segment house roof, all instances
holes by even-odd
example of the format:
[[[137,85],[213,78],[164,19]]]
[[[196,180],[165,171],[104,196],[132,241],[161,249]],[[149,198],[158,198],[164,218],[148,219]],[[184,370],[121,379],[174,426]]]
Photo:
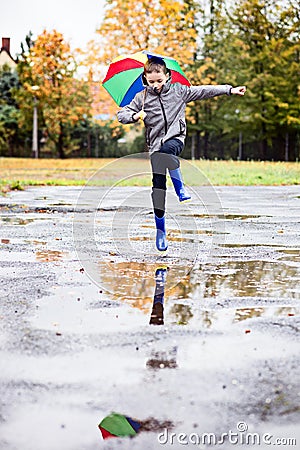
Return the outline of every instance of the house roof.
[[[10,53],[10,38],[6,38],[4,36],[2,39],[2,46],[0,50],[0,66],[2,66],[5,64],[14,69],[15,68],[17,64],[15,60],[12,57]]]

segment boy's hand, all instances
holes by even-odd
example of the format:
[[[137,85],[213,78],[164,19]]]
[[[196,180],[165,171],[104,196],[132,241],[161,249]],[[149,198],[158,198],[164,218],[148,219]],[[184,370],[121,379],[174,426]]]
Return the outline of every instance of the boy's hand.
[[[237,86],[239,87],[235,87],[231,88],[231,94],[234,94],[242,96],[245,94],[246,90],[246,86]]]
[[[142,119],[140,120],[144,120],[147,114],[142,110],[138,112],[133,115],[133,119],[136,121]]]

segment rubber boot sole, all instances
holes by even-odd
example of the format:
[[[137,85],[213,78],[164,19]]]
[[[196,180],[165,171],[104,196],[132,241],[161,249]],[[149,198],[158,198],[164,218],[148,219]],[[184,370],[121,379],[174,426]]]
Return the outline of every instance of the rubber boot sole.
[[[165,250],[161,251],[157,249],[156,250],[157,255],[161,256],[162,257],[166,257],[168,253],[168,248]]]
[[[191,198],[189,199],[184,200],[180,201],[179,199],[180,204],[188,203],[191,202],[192,199]]]

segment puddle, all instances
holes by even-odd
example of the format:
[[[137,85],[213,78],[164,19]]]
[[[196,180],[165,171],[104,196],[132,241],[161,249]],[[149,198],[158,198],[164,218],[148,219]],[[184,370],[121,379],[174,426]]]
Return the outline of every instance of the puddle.
[[[174,298],[171,292],[169,298],[165,303],[165,292],[166,280],[170,273],[164,268],[157,268],[155,275],[155,288],[154,292],[152,310],[149,323],[152,325],[164,325],[164,323],[176,325],[194,325],[199,328],[215,328],[224,327],[224,324],[229,325],[249,319],[261,317],[290,317],[300,314],[300,307],[286,306],[279,306],[257,307],[257,306],[241,308],[227,308],[215,310],[205,310],[201,303],[201,299],[198,303],[195,299],[181,302]],[[167,318],[165,323],[165,315]]]
[[[59,261],[66,257],[68,254],[69,253],[55,250],[45,250],[47,249],[44,250],[36,251],[36,258],[38,261],[47,262],[54,262]]]
[[[244,308],[236,309],[235,314],[234,322],[238,322],[252,318],[261,317],[289,317],[294,316],[300,314],[300,306],[299,308],[288,306],[279,306],[277,307],[262,307]]]
[[[7,262],[16,262],[20,263],[37,261],[45,263],[56,263],[60,261],[66,260],[70,258],[69,252],[65,252],[57,250],[47,249],[37,250],[33,249],[29,246],[24,249],[20,248],[18,245],[16,250],[11,250],[10,246],[6,248],[4,247],[6,246],[0,247],[0,261]],[[33,242],[34,245],[46,245],[47,243],[42,241]],[[12,244],[11,240],[7,240],[6,245]],[[22,245],[25,241],[21,240],[17,243]]]
[[[37,212],[25,214],[27,215],[23,217],[10,215],[8,216],[0,215],[0,223],[2,222],[3,224],[11,226],[25,226],[33,223],[39,221],[52,220],[48,217],[40,217],[42,216],[40,215],[45,213],[49,216],[48,211],[40,209],[38,213],[35,213]]]
[[[176,325],[189,325],[193,324],[197,327],[204,328],[223,328],[224,324],[229,325],[249,319],[261,317],[290,317],[300,314],[300,307],[286,306],[279,306],[257,307],[257,306],[241,308],[227,308],[216,310],[204,310],[201,301],[197,302],[193,301],[189,303],[187,301],[183,302],[176,300],[170,294],[170,299],[165,302],[165,286],[167,277],[169,274],[166,269],[159,268],[156,272],[155,277],[155,287],[152,310],[149,323],[153,325],[163,325],[165,322],[165,314],[167,318],[166,323]]]
[[[49,204],[49,207],[65,206],[74,206],[73,204],[61,201],[62,202],[52,203],[54,204]]]
[[[46,241],[32,240],[26,240],[25,243],[37,245],[47,245],[47,242]]]
[[[248,261],[230,261],[204,264],[188,273],[185,272],[186,268],[182,266],[170,263],[170,268],[167,279],[165,289],[169,297],[176,298],[189,298],[201,303],[201,299],[221,299],[249,297],[253,298],[258,297],[294,299],[300,299],[300,264],[286,264],[282,261],[278,262],[255,260]],[[126,262],[115,262],[113,260],[109,263],[98,262],[99,274],[103,288],[118,298],[136,307],[148,309],[151,300],[153,288],[153,280],[158,264],[152,263]],[[166,263],[161,265],[166,267]]]
[[[82,333],[87,329],[89,334],[106,333],[110,334],[117,331],[133,331],[149,325],[153,330],[158,326],[187,326],[191,328],[224,331],[241,322],[259,318],[265,318],[292,317],[300,314],[300,306],[286,305],[256,306],[254,297],[253,306],[243,307],[230,306],[230,302],[223,308],[219,294],[208,309],[203,303],[204,299],[190,282],[189,276],[179,281],[177,285],[167,290],[168,283],[179,276],[177,272],[166,267],[156,267],[150,264],[128,263],[118,263],[118,272],[120,276],[125,275],[128,280],[127,286],[121,285],[119,277],[118,295],[112,296],[103,293],[94,285],[62,287],[53,288],[50,296],[45,297],[38,301],[36,314],[31,323],[37,328],[48,329],[59,335],[70,332]],[[154,369],[163,368],[176,368],[176,349],[172,352],[165,354],[156,350],[149,358],[147,366]],[[54,258],[60,259],[62,255],[54,253]],[[127,288],[127,295],[123,294]],[[136,289],[139,289],[137,297]]]
[[[258,243],[253,244],[241,243],[242,244],[236,243],[219,243],[218,245],[219,247],[230,248],[250,248],[257,247],[276,248],[282,248],[282,245],[267,244],[256,244]]]
[[[174,236],[173,233],[169,233],[168,237],[168,241],[173,242],[180,242],[178,243],[184,242],[198,243],[197,244],[204,242],[196,238],[197,239],[190,237],[186,237],[180,236],[182,237],[176,236]],[[146,236],[140,236],[138,237],[134,237],[130,238],[130,241],[136,242],[145,241],[149,241],[151,238],[151,243],[153,240],[154,239]],[[124,241],[128,239],[126,238],[124,238]],[[207,234],[209,233],[204,233]]]
[[[26,225],[33,222],[36,219],[30,218],[24,218],[13,216],[0,216],[0,221],[4,223],[4,224],[13,225]]]
[[[227,220],[247,220],[256,219],[262,217],[261,215],[257,215],[253,214],[254,215],[248,214],[250,215],[238,214],[226,214],[222,215],[218,215],[217,217],[222,219],[223,218]],[[266,217],[272,217],[270,216],[263,216]]]
[[[300,307],[282,306],[263,307],[235,308],[228,308],[221,310],[204,310],[200,308],[178,303],[176,303],[168,309],[166,309],[165,315],[169,319],[165,322],[174,325],[188,325],[194,327],[208,329],[223,330],[239,322],[250,319],[259,318],[267,318],[290,317],[300,315]]]
[[[88,284],[81,286],[59,286],[51,290],[50,295],[42,298],[37,303],[37,308],[36,313],[31,319],[32,326],[39,329],[45,329],[51,331],[59,336],[65,333],[83,333],[96,334],[103,333],[110,334],[119,331],[131,331],[139,328],[147,323],[147,319],[143,312],[122,302],[113,301],[107,297],[100,294],[97,286]]]
[[[281,264],[259,261],[245,261],[247,262],[229,263],[220,266],[207,265],[204,270],[200,272],[201,282],[198,278],[199,271],[192,272],[190,275],[180,278],[180,274],[172,266],[169,270],[166,266],[155,268],[152,264],[126,263],[116,264],[118,286],[115,286],[118,300],[140,309],[149,316],[149,325],[190,325],[200,328],[223,328],[245,320],[261,317],[288,317],[300,314],[300,307],[283,305],[258,307],[254,305],[249,307],[241,308],[230,307],[220,308],[222,299],[233,298],[237,299],[245,297],[248,301],[257,297],[261,297],[281,300],[286,297],[290,301],[300,298],[299,283],[299,270]],[[206,297],[212,300],[212,310],[207,310],[202,304]],[[124,274],[127,280],[126,285],[122,283]],[[105,276],[112,276],[111,272],[107,272]],[[138,294],[138,298],[132,298]],[[127,295],[123,294],[125,289]]]
[[[180,235],[184,233],[185,234],[189,234],[200,235],[204,234],[205,235],[212,235],[216,234],[217,235],[230,234],[229,232],[213,230],[214,229],[202,229],[204,230],[198,229],[185,229],[183,230],[169,229],[168,234],[168,238],[172,236],[173,235],[179,234]],[[150,225],[142,225],[141,228],[150,229],[151,229],[155,230],[154,226]]]
[[[284,261],[288,261],[298,263],[300,263],[300,249],[282,249],[278,250],[279,253],[283,253],[283,256],[280,257],[280,260]]]
[[[123,262],[115,262],[107,263],[99,262],[99,267],[102,286],[118,299],[127,303],[136,308],[148,311],[151,306],[153,294],[153,280],[155,276],[156,268],[163,267],[167,268],[167,265],[163,263],[159,264],[155,263]],[[167,285],[168,291],[172,291],[175,295],[182,296],[182,283],[188,283],[189,276],[186,273],[186,268],[181,266],[173,265],[169,275]]]
[[[213,219],[218,218],[216,219],[235,220],[246,220],[257,219],[261,217],[262,217],[261,215],[257,215],[253,214],[254,215],[248,214],[250,215],[244,214],[196,214],[198,213],[194,214],[193,215],[194,218],[209,219]],[[270,216],[263,216],[264,217],[272,217]]]
[[[275,262],[256,260],[251,261],[228,261],[221,264],[207,264],[199,269],[193,271],[191,275],[191,283],[195,288],[198,284],[198,294],[200,287],[202,297],[206,298],[210,297],[219,298],[242,297],[266,297],[291,298],[300,299],[300,267],[294,267],[282,262]]]

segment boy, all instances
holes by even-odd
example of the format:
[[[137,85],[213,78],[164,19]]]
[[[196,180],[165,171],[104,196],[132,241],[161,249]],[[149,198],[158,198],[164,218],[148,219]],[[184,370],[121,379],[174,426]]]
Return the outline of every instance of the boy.
[[[161,252],[165,252],[168,247],[166,236],[165,217],[166,175],[168,168],[171,179],[180,202],[191,200],[190,195],[186,192],[183,181],[178,157],[183,150],[186,133],[185,108],[187,103],[197,100],[206,99],[224,94],[228,95],[235,94],[242,96],[246,90],[245,86],[234,87],[227,85],[186,86],[179,83],[171,84],[170,74],[163,60],[158,57],[152,57],[145,63],[143,78],[145,89],[137,94],[129,105],[122,108],[117,114],[118,120],[124,124],[133,123],[143,119],[146,130],[146,140],[150,155],[153,176],[152,181],[152,198],[156,227],[156,247]]]

